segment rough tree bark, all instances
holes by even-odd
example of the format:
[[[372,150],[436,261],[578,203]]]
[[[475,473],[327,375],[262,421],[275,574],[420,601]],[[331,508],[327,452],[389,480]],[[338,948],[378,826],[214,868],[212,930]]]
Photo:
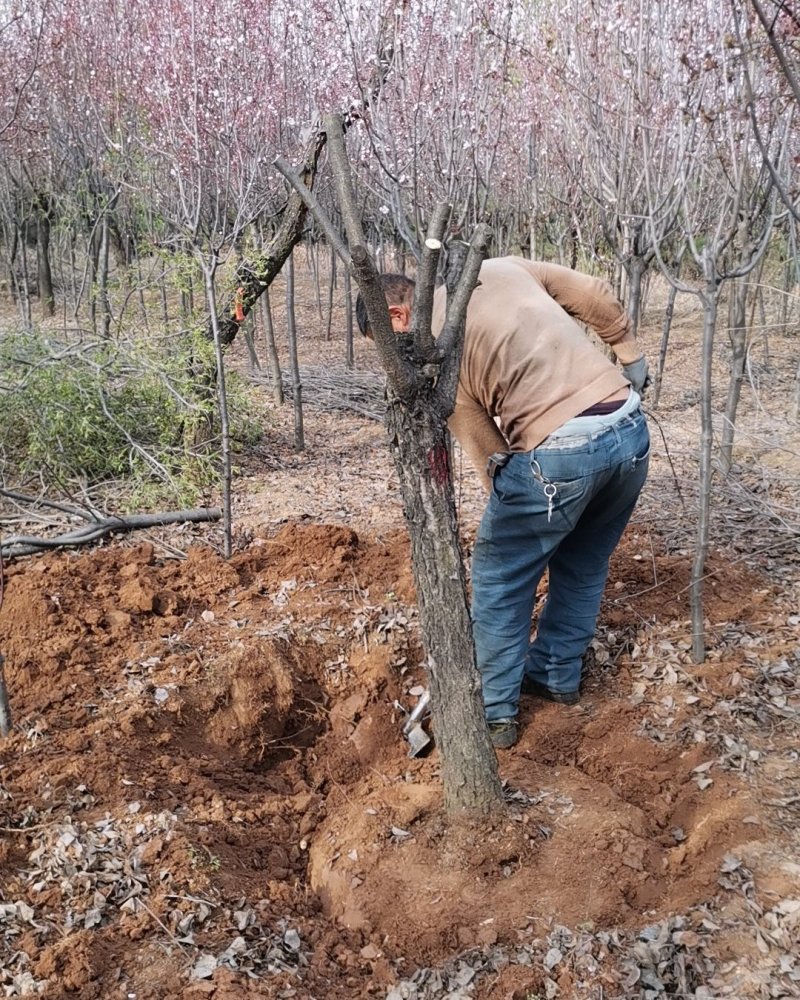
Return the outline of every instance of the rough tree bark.
[[[468,301],[475,286],[489,236],[488,227],[477,227],[455,295],[449,295],[446,324],[437,343],[431,335],[431,314],[436,267],[449,212],[448,206],[439,206],[431,222],[420,265],[410,334],[401,338],[393,333],[377,270],[367,250],[352,186],[341,121],[333,115],[325,123],[337,197],[350,247],[349,252],[311,193],[302,191],[302,182],[281,159],[277,165],[305,199],[329,240],[350,269],[361,290],[378,352],[387,377],[389,444],[400,479],[406,520],[411,538],[412,564],[429,667],[433,724],[441,757],[445,812],[488,815],[502,806],[503,794],[485,720],[476,666],[448,451],[446,421],[453,408],[463,342],[463,327]]]
[[[302,397],[302,387],[298,355],[296,327],[295,300],[294,261],[293,255],[289,254],[286,264],[286,297],[287,335],[292,383],[292,390],[294,425],[294,448],[298,451],[304,451],[304,431]]]

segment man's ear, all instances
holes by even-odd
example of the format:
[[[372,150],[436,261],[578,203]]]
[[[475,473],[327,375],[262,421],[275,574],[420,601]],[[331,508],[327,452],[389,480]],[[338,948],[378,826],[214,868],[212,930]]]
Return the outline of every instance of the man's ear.
[[[408,331],[411,315],[411,308],[406,304],[389,305],[389,312],[394,332],[399,333],[404,333]]]

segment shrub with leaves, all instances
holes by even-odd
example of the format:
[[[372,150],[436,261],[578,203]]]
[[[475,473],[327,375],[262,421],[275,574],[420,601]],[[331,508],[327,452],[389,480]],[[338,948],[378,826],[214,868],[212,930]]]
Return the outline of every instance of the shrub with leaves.
[[[4,478],[19,482],[35,474],[47,485],[63,488],[72,484],[90,485],[123,479],[128,493],[138,501],[169,496],[175,503],[192,503],[217,483],[218,436],[202,449],[187,447],[186,423],[202,419],[215,427],[215,398],[206,385],[197,385],[191,371],[213,371],[213,346],[199,335],[151,340],[75,343],[60,342],[39,334],[24,333],[5,336],[0,342],[0,392],[5,418],[0,427],[0,458]],[[253,426],[246,416],[246,401],[242,385],[233,380],[228,393],[235,432],[253,436]]]

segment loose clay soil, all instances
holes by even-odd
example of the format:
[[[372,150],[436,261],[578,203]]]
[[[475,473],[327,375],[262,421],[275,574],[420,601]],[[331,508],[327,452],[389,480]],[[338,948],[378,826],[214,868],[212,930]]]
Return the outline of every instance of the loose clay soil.
[[[411,760],[399,730],[425,679],[406,536],[380,427],[358,418],[307,415],[308,453],[294,454],[288,431],[274,423],[257,452],[243,457],[237,488],[237,552],[228,562],[220,558],[213,529],[192,528],[75,553],[50,554],[7,565],[0,639],[16,726],[0,748],[0,982],[7,995],[153,1000],[183,997],[471,997],[495,1000],[675,994],[688,982],[694,996],[791,996],[794,985],[800,868],[790,860],[796,834],[797,617],[789,582],[793,565],[774,574],[765,558],[743,558],[736,547],[714,546],[705,592],[711,655],[702,667],[690,666],[688,590],[692,522],[658,531],[661,499],[640,509],[614,558],[609,589],[579,706],[568,708],[523,697],[520,743],[498,755],[508,801],[508,815],[482,830],[446,823],[442,815],[437,753]],[[465,548],[469,549],[481,503],[477,486],[460,479]],[[652,484],[670,476],[656,445]]]

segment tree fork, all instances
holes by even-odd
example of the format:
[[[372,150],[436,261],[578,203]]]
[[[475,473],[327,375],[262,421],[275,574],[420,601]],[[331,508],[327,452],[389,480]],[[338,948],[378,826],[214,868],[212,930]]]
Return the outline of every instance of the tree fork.
[[[345,246],[313,194],[280,158],[275,163],[301,197],[359,284],[374,341],[387,376],[389,444],[398,470],[412,549],[412,565],[429,668],[433,722],[441,756],[446,813],[487,815],[501,808],[503,795],[480,694],[450,467],[446,421],[453,409],[468,301],[475,287],[490,235],[488,226],[478,226],[453,293],[448,295],[446,320],[438,344],[432,340],[430,319],[436,264],[450,211],[438,206],[433,215],[419,273],[430,287],[417,289],[411,337],[395,335],[377,270],[367,250],[352,184],[341,119],[331,115],[325,122],[331,165],[350,250]]]

